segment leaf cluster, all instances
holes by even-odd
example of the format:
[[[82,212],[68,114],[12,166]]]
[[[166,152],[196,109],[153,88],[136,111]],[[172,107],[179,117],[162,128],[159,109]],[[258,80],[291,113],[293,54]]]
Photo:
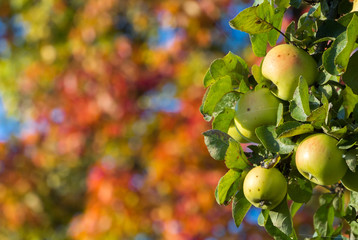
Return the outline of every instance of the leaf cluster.
[[[287,9],[291,7],[298,8],[304,3],[292,0],[260,1],[256,0],[252,7],[245,9],[229,22],[231,27],[249,34],[253,51],[257,57],[265,56],[268,45],[275,46],[280,34],[284,36],[286,43],[291,44],[303,49],[313,56],[318,63],[319,74],[315,85],[309,86],[302,76],[298,79],[298,85],[291,100],[281,102],[277,112],[277,124],[259,127],[254,130],[261,143],[248,146],[251,151],[245,152],[239,143],[226,133],[235,116],[235,105],[243,93],[263,87],[272,87],[271,83],[262,77],[260,66],[253,66],[250,73],[247,65],[243,59],[230,52],[225,57],[215,60],[211,65],[204,78],[204,85],[207,89],[200,110],[206,121],[212,121],[212,130],[204,132],[204,139],[210,154],[215,160],[224,161],[229,171],[220,179],[215,194],[217,203],[226,205],[232,202],[233,219],[238,227],[251,206],[243,194],[242,185],[246,174],[252,167],[260,164],[268,168],[277,166],[288,180],[288,194],[284,201],[273,210],[263,210],[257,222],[266,229],[268,233],[277,239],[297,239],[291,219],[301,207],[311,199],[315,185],[300,175],[295,165],[294,152],[298,145],[306,136],[316,133],[324,133],[338,140],[337,147],[347,152],[358,149],[358,52],[354,52],[358,45],[358,12],[350,12],[352,6],[348,1],[324,0],[313,3],[309,11],[301,16],[297,22],[292,21],[284,33],[280,31],[283,18]],[[358,193],[352,191],[349,206],[344,205],[343,185],[338,184],[325,187],[330,191],[320,196],[320,205],[314,216],[315,238],[341,236],[343,223],[348,222],[351,227],[351,236],[358,236],[358,225],[356,218]],[[356,154],[345,154],[345,159],[350,171],[356,172],[357,158]],[[335,217],[340,219],[338,227],[333,227]]]

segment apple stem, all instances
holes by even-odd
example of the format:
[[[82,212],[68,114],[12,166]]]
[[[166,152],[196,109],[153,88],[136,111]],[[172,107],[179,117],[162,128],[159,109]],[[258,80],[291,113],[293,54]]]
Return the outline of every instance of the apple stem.
[[[281,158],[279,154],[277,154],[274,158],[270,159],[269,159],[262,161],[261,166],[262,167],[268,169],[275,167],[279,162],[280,162]]]
[[[297,45],[289,39],[289,37],[280,30],[279,29],[275,27],[271,24],[271,25],[273,28],[274,29],[280,33],[284,38],[286,38],[287,41],[293,45],[297,47]]]
[[[313,177],[311,173],[308,173],[309,177],[309,179],[310,181]]]
[[[297,45],[293,42],[292,42],[288,36],[283,33],[283,32],[274,26],[269,22],[268,22],[264,19],[261,18],[259,19],[263,21],[267,24],[271,26],[269,27],[271,27],[278,32],[291,44],[297,47]]]
[[[266,205],[270,205],[272,203],[269,201],[263,200],[259,202],[259,205],[261,208]]]

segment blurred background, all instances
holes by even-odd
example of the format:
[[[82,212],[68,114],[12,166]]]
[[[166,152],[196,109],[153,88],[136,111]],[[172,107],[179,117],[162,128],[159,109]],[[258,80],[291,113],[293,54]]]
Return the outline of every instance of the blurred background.
[[[269,239],[262,228],[256,225],[259,209],[252,208],[239,229],[231,218],[231,206],[218,206],[215,201],[214,192],[217,182],[226,171],[225,165],[212,159],[207,152],[201,133],[211,128],[210,123],[205,122],[199,111],[204,91],[202,79],[211,62],[231,51],[243,57],[250,66],[261,61],[252,54],[247,34],[231,29],[227,22],[243,9],[252,5],[254,1],[224,0],[129,0],[0,0],[0,232],[0,239],[76,239],[80,240],[101,239],[170,240]],[[312,215],[307,211],[301,211],[295,218],[296,227],[303,233],[312,234]],[[294,18],[295,12],[287,12],[283,28]]]

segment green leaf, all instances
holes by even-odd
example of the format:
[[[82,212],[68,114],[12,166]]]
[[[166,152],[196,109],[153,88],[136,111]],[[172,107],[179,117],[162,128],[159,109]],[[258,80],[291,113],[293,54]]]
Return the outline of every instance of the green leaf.
[[[241,81],[239,87],[238,91],[241,93],[245,93],[249,91],[250,91],[250,87],[247,85],[245,81]]]
[[[315,40],[315,41],[311,43],[310,47],[319,43],[331,41],[333,41],[336,39],[332,37],[323,37],[325,38],[321,38],[317,40]]]
[[[298,210],[302,207],[303,203],[292,202],[291,207],[290,205],[290,210],[292,218],[294,217]]]
[[[257,65],[254,64],[251,68],[252,75],[253,75],[257,83],[259,83],[263,81],[264,81],[264,77],[262,75],[261,67]]]
[[[358,209],[358,192],[356,192],[352,191],[350,194],[350,200],[349,205],[350,205],[356,209]]]
[[[330,130],[328,131],[327,132],[324,128],[325,134],[326,132],[328,136],[329,135],[338,139],[342,138],[347,132],[347,126],[344,126],[343,128],[332,126]]]
[[[321,16],[321,7],[320,3],[315,4],[313,7],[312,5],[308,13],[308,16],[312,17],[316,19],[319,19]]]
[[[266,230],[274,239],[279,240],[290,240],[291,238],[284,233],[274,225],[271,219],[269,210],[264,210],[263,209],[262,214],[264,218],[264,226]]]
[[[255,34],[268,32],[272,29],[272,25],[264,19],[270,18],[271,14],[272,8],[270,4],[266,1],[259,5],[247,8],[239,13],[236,17],[229,22],[230,26],[235,29],[238,30],[251,34]],[[265,12],[262,11],[265,7],[267,11]]]
[[[316,37],[319,39],[325,39],[326,37],[330,37],[335,39],[342,33],[346,30],[346,27],[345,27],[336,21],[335,21],[331,19],[327,19],[329,20],[323,21],[324,22],[320,26],[317,32]]]
[[[334,197],[332,204],[335,212],[335,216],[338,217],[343,217],[345,213],[344,214],[343,204],[344,206],[343,201],[343,195],[341,196],[338,195]],[[334,235],[334,233],[331,234]]]
[[[212,158],[216,160],[224,160],[225,158],[226,152],[229,146],[229,139],[231,138],[229,135],[218,130],[212,129],[214,130],[209,130],[203,133],[204,137],[204,141]]]
[[[346,31],[340,34],[330,47],[324,52],[322,58],[324,67],[330,74],[335,75],[339,75],[343,74],[346,70],[351,52],[353,51],[355,42],[358,37],[358,17],[354,15],[351,20],[347,27]]]
[[[255,55],[259,57],[263,57],[267,54],[266,53],[268,38],[268,34],[266,33],[262,33],[260,34],[250,34],[250,39],[252,47],[252,49]]]
[[[330,99],[333,95],[333,91],[334,93],[335,89],[333,89],[332,85],[328,84],[324,84],[326,85],[322,85],[317,88],[318,91],[325,96],[325,99],[322,99],[323,96],[321,96],[321,101],[324,105],[325,103],[326,102],[322,102],[327,100],[328,103],[328,99]]]
[[[324,206],[319,207],[319,208],[314,215],[314,225],[316,230],[319,234],[319,236],[324,237],[328,237],[332,235],[333,231],[333,230],[334,210],[332,206],[322,205]]]
[[[306,203],[311,199],[312,193],[312,184],[308,181],[304,179],[298,178],[291,178],[289,182],[288,183],[288,194],[293,201],[299,203]]]
[[[348,166],[350,171],[354,172],[356,171],[357,161],[358,150],[356,149],[351,149],[343,155],[344,158]]]
[[[322,15],[324,18],[322,19],[329,18],[327,19],[332,18],[332,9],[336,9],[340,0],[324,0],[319,2],[321,2],[321,9]]]
[[[285,8],[289,7],[290,3],[290,0],[275,0],[275,3],[278,7]]]
[[[207,89],[207,92],[203,99],[202,108],[202,113],[204,116],[207,115],[212,116],[213,113],[217,104],[224,95],[231,91],[233,91],[233,88],[231,82],[231,78],[228,76],[224,76],[218,80]]]
[[[275,130],[275,126],[262,126],[255,129],[255,132],[257,136],[262,143],[265,147],[267,149],[272,152],[277,153],[285,154],[289,153],[294,149],[295,145],[295,143],[291,141],[291,140],[287,138],[283,138],[277,139],[277,135]]]
[[[342,232],[343,226],[343,222],[340,222],[339,224],[334,230],[332,234],[332,237],[336,238],[338,236],[340,237]]]
[[[236,226],[239,227],[242,222],[244,218],[251,206],[251,204],[245,197],[243,193],[243,191],[239,191],[235,196],[232,203],[232,215]]]
[[[307,117],[310,115],[309,98],[308,86],[307,83],[301,75],[299,81],[299,82],[297,87],[294,93],[293,98],[290,102],[290,111],[291,115],[295,120],[302,121],[306,121]]]
[[[239,170],[243,170],[250,166],[245,154],[240,144],[233,139],[229,139],[229,146],[227,149],[225,159],[225,163],[227,167],[227,168],[232,169]]]
[[[222,59],[218,59],[214,60],[210,66],[209,72],[210,73],[209,77],[207,73],[204,78],[204,86],[207,87],[209,86],[217,80],[219,80],[219,78],[227,75],[227,69],[226,71],[225,61]],[[206,84],[211,83],[210,85],[205,85],[205,78],[210,78],[210,75],[213,79],[206,82],[208,83]]]
[[[224,95],[221,99],[216,105],[215,109],[212,115],[215,117],[219,115],[219,114],[227,109],[235,109],[236,102],[238,101],[240,97],[240,93],[236,91],[232,91]]]
[[[281,34],[275,29],[281,29],[282,22],[284,14],[286,9],[281,7],[275,9],[266,1],[262,2],[257,8],[256,13],[264,22],[270,26],[271,30],[263,32],[258,32],[256,33],[252,32],[248,32],[250,36],[251,43],[254,54],[261,57],[265,56],[266,54],[267,43],[269,42],[271,46],[276,45],[277,40]]]
[[[355,209],[354,212],[356,212],[358,208],[358,192],[351,191],[350,196],[350,200],[349,205],[353,207]],[[354,221],[353,220],[350,224],[352,233],[356,236],[358,236],[358,222]]]
[[[225,63],[225,69],[227,73],[226,74],[230,76],[233,82],[233,86],[239,86],[242,80],[243,81],[247,81],[249,73],[249,70],[247,65],[245,61],[240,57],[236,55],[231,52],[230,51],[227,55],[222,58],[222,59]]]
[[[335,195],[334,195],[330,193],[326,193],[322,194],[319,198],[319,202],[320,206],[324,205],[328,205],[332,204],[332,203],[334,199]]]
[[[278,136],[278,138],[287,137],[285,138],[303,134],[312,132],[314,131],[314,127],[310,124],[303,124],[299,122],[293,121],[288,121],[277,127],[276,132]]]
[[[352,223],[350,222],[355,221],[356,217],[356,212],[355,208],[350,205],[348,205],[346,209],[346,213],[345,213],[344,218],[348,223]]]
[[[269,215],[274,226],[287,235],[291,235],[293,228],[291,215],[287,204],[287,201],[286,196],[283,201],[275,208],[270,211]]]
[[[342,92],[343,100],[343,104],[342,104],[345,110],[345,118],[347,119],[349,116],[353,111],[355,107],[358,103],[358,95],[354,94],[351,88],[347,86],[346,87]]]
[[[216,189],[215,195],[217,203],[220,205],[224,204],[225,205],[226,205],[230,202],[232,198],[236,193],[238,189],[239,183],[239,179],[242,173],[231,169],[220,179]]]
[[[281,29],[282,22],[284,14],[286,10],[287,9],[283,8],[279,7],[274,9],[274,14],[272,18],[271,22],[274,27],[278,29]],[[268,39],[269,43],[271,46],[275,46],[280,34],[277,30],[273,29],[268,34]]]
[[[321,85],[322,85],[326,84],[330,79],[331,81],[333,76],[324,69],[322,70],[324,71],[319,71],[317,82]]]
[[[258,225],[264,227],[265,221],[265,217],[263,213],[266,211],[264,210],[262,211],[261,211],[258,217],[257,221]],[[268,212],[266,209],[267,213],[267,217],[268,216]]]
[[[320,101],[314,94],[310,94],[309,97],[309,106],[311,111],[312,111],[320,107],[321,102]],[[317,89],[321,90],[320,88],[321,86]],[[310,88],[312,89],[315,87]]]
[[[212,124],[212,128],[215,129],[219,130],[223,132],[227,132],[233,119],[235,115],[235,110],[233,109],[226,109],[216,116]]]
[[[211,65],[209,71],[211,72],[205,75],[204,80],[204,86],[207,87],[215,83],[215,81],[220,80],[221,77],[230,76],[232,83],[233,87],[238,87],[241,81],[247,81],[249,72],[248,67],[246,63],[243,59],[236,55],[231,52],[230,51],[227,55],[220,59],[216,59]]]
[[[284,108],[282,103],[279,103],[278,109],[277,112],[277,119],[276,126],[280,126],[284,121],[283,114],[284,116]]]
[[[353,12],[349,13],[345,15],[338,19],[338,23],[339,23],[344,26],[347,27],[351,21],[354,16],[358,17],[356,16],[358,16],[358,12]]]
[[[340,1],[338,9],[338,14],[341,15],[349,13],[352,9],[352,2],[351,2],[348,0],[344,0]]]
[[[261,144],[259,145],[248,145],[247,147],[252,151],[249,156],[250,162],[251,163],[255,165],[260,165],[263,160],[267,159],[267,149]]]
[[[295,25],[296,27],[295,21],[291,21],[289,25],[287,27],[285,33],[285,35],[289,37],[291,41],[292,40],[293,40],[294,35],[295,36],[296,29]],[[288,42],[286,38],[285,37],[285,41]]]
[[[319,236],[324,237],[328,237],[332,235],[333,231],[334,210],[332,203],[333,198],[328,200],[324,199],[325,195],[322,195],[320,198],[321,205],[318,209],[314,215],[314,227]]]
[[[357,134],[352,134],[350,135],[343,137],[345,138],[340,139],[338,143],[337,144],[338,148],[341,149],[347,149],[351,148],[355,145],[356,145],[358,141],[358,137]]]
[[[304,46],[311,42],[314,37],[314,32],[316,28],[316,24],[313,18],[308,15],[308,13],[303,13],[305,14],[302,14],[298,21],[297,28],[295,35],[299,37],[299,40],[301,40]]]
[[[345,84],[349,86],[352,90],[354,94],[358,94],[358,80],[357,82],[358,77],[358,73],[357,69],[358,63],[358,51],[357,51],[350,57],[346,72],[343,74],[342,78]]]
[[[210,70],[210,68],[209,68],[204,77],[204,85],[205,87],[209,87],[211,85],[215,82],[215,80],[212,76]]]
[[[290,0],[290,5],[296,8],[299,8],[301,4],[302,1],[300,0]]]
[[[312,126],[319,129],[325,124],[328,119],[329,110],[329,106],[327,102],[320,107],[312,111],[312,112],[308,118],[307,117],[307,121],[311,122]]]

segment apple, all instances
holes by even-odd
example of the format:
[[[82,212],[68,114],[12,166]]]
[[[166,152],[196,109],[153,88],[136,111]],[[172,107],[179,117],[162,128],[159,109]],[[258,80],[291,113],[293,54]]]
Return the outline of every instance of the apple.
[[[243,187],[244,194],[247,200],[256,207],[264,209],[272,209],[279,205],[284,198],[287,192],[287,183],[285,178],[279,170],[274,168],[267,169],[259,166],[250,170],[246,176],[244,180]]]
[[[358,192],[358,172],[353,172],[349,170],[347,170],[346,174],[344,176],[341,180],[342,184],[349,190]]]
[[[322,133],[318,133],[309,136],[302,141],[299,145],[296,152],[295,159],[296,165],[298,170],[304,177],[317,184],[322,185],[330,185],[335,183],[339,181],[345,174],[348,168],[344,159],[343,158],[343,151],[339,149],[336,145],[338,141],[332,137]]]
[[[315,82],[318,73],[317,68],[317,64],[313,57],[303,50],[292,45],[286,44],[276,46],[269,51],[263,61],[262,66],[262,75],[266,78],[274,83],[277,87],[277,91],[276,96],[283,100],[291,100],[293,96],[295,90],[298,84],[299,78],[302,75],[309,85],[311,85]]]
[[[248,143],[249,141],[243,137],[237,129],[234,122],[233,120],[228,130],[227,134],[229,135],[238,142],[243,143]]]
[[[243,137],[253,142],[259,143],[259,139],[257,137],[255,133],[255,128],[265,125],[272,125],[276,124],[277,116],[277,112],[280,100],[273,95],[269,89],[265,88],[263,88],[256,90],[247,92],[241,96],[236,105],[235,111],[236,111],[234,120],[236,127]]]

